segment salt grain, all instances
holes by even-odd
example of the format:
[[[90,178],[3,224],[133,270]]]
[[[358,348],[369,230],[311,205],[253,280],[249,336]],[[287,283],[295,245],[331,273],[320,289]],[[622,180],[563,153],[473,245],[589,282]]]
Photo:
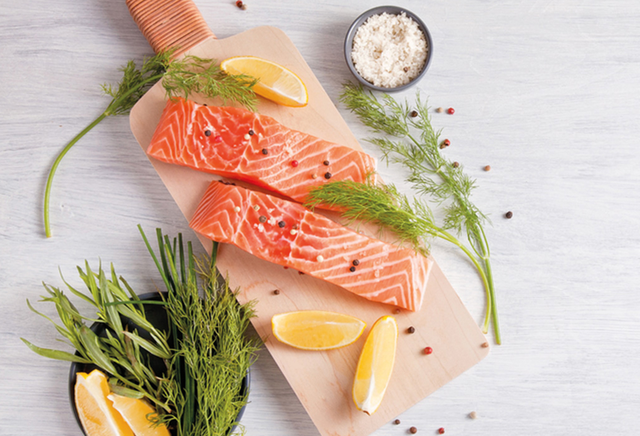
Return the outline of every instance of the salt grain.
[[[403,12],[399,15],[383,13],[369,17],[358,29],[353,41],[352,60],[357,71],[363,78],[377,86],[388,88],[394,88],[408,83],[419,75],[426,61],[428,49],[425,36],[415,21]]]

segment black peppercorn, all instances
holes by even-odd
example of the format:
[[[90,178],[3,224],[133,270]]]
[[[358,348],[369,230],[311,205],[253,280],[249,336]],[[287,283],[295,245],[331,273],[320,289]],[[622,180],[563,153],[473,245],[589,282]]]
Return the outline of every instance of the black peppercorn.
[[[411,426],[413,427],[410,427],[409,432],[412,434],[416,434],[418,430],[417,429],[415,426]]]
[[[458,168],[460,164],[457,162],[453,162],[453,166],[454,168]]]
[[[253,136],[255,133],[251,128],[248,132],[249,135]]]
[[[326,166],[329,166],[330,165],[330,161],[326,160],[322,163]]]
[[[399,419],[395,419],[393,422],[395,425],[399,425],[401,422]]]
[[[283,221],[280,221],[279,220],[278,225],[280,228],[284,228],[286,225],[287,224]]]
[[[268,150],[265,148],[264,147],[261,151],[263,155],[267,155],[268,154]]]
[[[358,261],[360,260],[357,259],[353,260],[352,264],[355,266],[358,266],[360,262]]]
[[[328,172],[324,174],[325,179],[330,179],[332,176],[333,175],[329,172]]]
[[[268,219],[264,216],[260,216],[259,218],[259,222],[261,223],[265,223],[267,220]]]
[[[410,326],[407,330],[407,332],[411,334],[415,333],[415,328],[412,326]]]
[[[204,133],[206,137],[207,135],[207,137],[211,135],[213,133],[209,130],[205,130],[205,132]]]
[[[505,215],[505,216],[507,219],[511,219],[513,215],[514,214],[510,211],[508,211]]]
[[[273,291],[273,294],[278,295],[280,294],[280,291],[277,289]]]
[[[418,116],[418,112],[414,110],[410,112],[410,116],[413,118],[417,117]]]
[[[356,267],[355,266],[351,266],[349,269],[350,272],[354,272],[356,271]]]

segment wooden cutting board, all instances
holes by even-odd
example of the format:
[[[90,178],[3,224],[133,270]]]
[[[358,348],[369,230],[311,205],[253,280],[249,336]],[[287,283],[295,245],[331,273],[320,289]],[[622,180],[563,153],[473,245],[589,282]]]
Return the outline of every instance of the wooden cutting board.
[[[255,328],[321,434],[329,436],[357,436],[368,435],[477,363],[488,354],[489,349],[482,347],[485,337],[436,263],[429,281],[423,306],[420,312],[396,311],[395,307],[369,302],[328,283],[258,259],[230,245],[221,245],[217,264],[222,273],[228,275],[231,285],[242,289],[238,299],[242,302],[257,300],[257,317],[252,321]],[[259,27],[229,38],[217,40],[208,29],[194,36],[186,31],[194,28],[179,23],[181,14],[173,13],[162,24],[171,28],[176,25],[181,30],[175,35],[186,35],[179,46],[188,46],[187,54],[220,60],[239,55],[254,55],[282,64],[300,76],[309,90],[309,105],[303,108],[288,108],[260,99],[258,113],[270,115],[286,126],[360,150],[360,146],[329,97],[289,38],[279,29],[272,27]],[[277,313],[307,309],[327,310],[345,313],[361,318],[368,324],[363,336],[355,343],[345,348],[323,352],[302,351],[280,344],[271,334],[270,318]],[[351,388],[358,357],[369,329],[381,315],[396,315],[400,331],[395,367],[386,396],[380,408],[372,417],[356,410],[351,397]],[[215,176],[149,159],[185,216],[189,220],[209,183]],[[130,119],[132,132],[142,148],[146,150],[166,102],[163,88],[158,83],[132,109]],[[129,0],[132,15],[156,50],[172,45],[158,26],[149,30],[158,19],[149,19],[149,14],[137,16],[134,9],[147,0]],[[192,17],[194,7],[190,0],[173,2],[188,5]],[[219,102],[193,96],[200,103],[215,104]],[[211,242],[199,236],[207,250],[211,249]],[[433,354],[425,355],[423,351],[426,346],[433,347]],[[415,334],[406,333],[409,326],[415,327]],[[152,2],[159,9],[165,0]],[[201,18],[192,19],[198,27]]]

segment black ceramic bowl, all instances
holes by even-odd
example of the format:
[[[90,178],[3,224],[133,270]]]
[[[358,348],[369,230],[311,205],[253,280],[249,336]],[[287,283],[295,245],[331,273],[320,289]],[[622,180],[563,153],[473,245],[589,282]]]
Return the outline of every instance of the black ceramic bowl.
[[[96,365],[76,363],[71,364],[69,375],[69,395],[72,411],[79,426],[85,435],[77,410],[75,402],[75,394],[74,389],[78,372],[89,372],[97,368]],[[157,328],[166,331],[168,327],[167,313],[163,306],[159,305],[145,305],[145,313],[148,320]],[[128,327],[130,331],[136,330],[140,335],[146,339],[151,339],[146,331],[137,329],[136,325],[126,318],[123,318],[123,324]],[[150,364],[155,373],[161,373],[164,365],[161,359],[151,356],[150,360]],[[150,293],[138,295],[141,300],[150,300],[161,301],[162,297],[160,293]],[[106,331],[103,323],[94,323],[90,328],[99,336],[104,336]],[[248,394],[250,382],[250,370],[248,370],[247,375],[243,381],[241,394]],[[246,405],[241,408],[235,421],[239,423],[245,411]],[[229,436],[235,430],[237,426],[233,426],[227,433]]]
[[[381,6],[369,10],[360,15],[351,25],[346,35],[344,46],[344,53],[346,62],[349,69],[356,79],[362,84],[371,89],[386,92],[396,92],[404,90],[414,85],[420,81],[426,73],[433,56],[433,44],[431,36],[424,22],[415,14],[403,8],[395,6]],[[376,86],[362,77],[355,68],[352,58],[353,40],[358,29],[369,17],[383,13],[399,15],[403,12],[414,21],[415,21],[425,37],[427,45],[427,56],[424,64],[419,74],[413,80],[406,84],[393,88],[389,88]]]

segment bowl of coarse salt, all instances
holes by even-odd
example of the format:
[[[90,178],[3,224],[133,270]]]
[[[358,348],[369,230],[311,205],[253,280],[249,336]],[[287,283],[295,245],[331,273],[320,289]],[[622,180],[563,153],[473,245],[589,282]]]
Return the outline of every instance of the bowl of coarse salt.
[[[423,21],[411,11],[395,6],[381,6],[366,11],[355,20],[348,30],[345,40],[344,49],[346,62],[350,70],[359,82],[372,89],[387,92],[401,91],[417,83],[425,74],[432,58],[433,44],[429,31]]]

